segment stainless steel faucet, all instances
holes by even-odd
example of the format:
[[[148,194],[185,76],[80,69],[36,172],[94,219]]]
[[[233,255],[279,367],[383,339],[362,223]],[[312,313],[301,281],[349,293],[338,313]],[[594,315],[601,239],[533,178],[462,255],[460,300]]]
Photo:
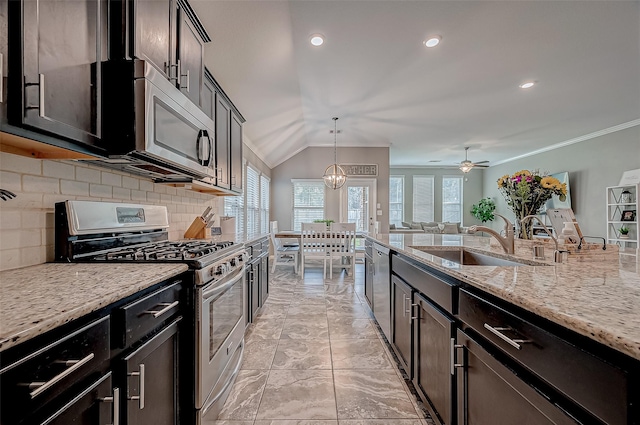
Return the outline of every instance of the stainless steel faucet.
[[[562,263],[563,258],[562,254],[569,252],[564,250],[559,250],[558,242],[557,238],[554,237],[552,233],[545,224],[541,221],[539,217],[535,215],[530,215],[525,217],[521,221],[522,224],[531,219],[536,219],[545,231],[554,242],[555,244],[554,258],[554,262],[558,263]]]
[[[499,233],[492,229],[485,226],[479,226],[475,225],[470,227],[469,230],[474,231],[481,231],[489,234],[496,238],[502,247],[506,254],[514,254],[514,234],[513,225],[507,218],[503,216],[498,214],[493,214],[496,216],[502,218],[505,222],[504,233],[505,231],[505,236],[503,236]]]

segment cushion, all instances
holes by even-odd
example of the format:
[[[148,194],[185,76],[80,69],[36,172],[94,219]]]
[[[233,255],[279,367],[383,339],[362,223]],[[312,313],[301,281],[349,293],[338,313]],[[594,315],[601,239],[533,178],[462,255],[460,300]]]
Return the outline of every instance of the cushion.
[[[410,227],[412,229],[422,229],[422,227],[421,223],[417,222],[411,222]]]
[[[423,227],[424,232],[427,233],[441,233],[441,231],[440,227],[436,225],[437,226],[433,226]]]
[[[426,227],[437,227],[438,223],[434,222],[421,222],[422,228],[424,229]]]
[[[401,222],[402,226],[403,227],[408,228],[412,227],[411,226],[409,222],[405,222],[403,221]]]
[[[393,230],[396,229],[396,225],[394,224],[390,224],[389,227],[389,229]]]
[[[444,223],[443,233],[446,234],[457,234],[459,233],[458,224],[459,223]]]

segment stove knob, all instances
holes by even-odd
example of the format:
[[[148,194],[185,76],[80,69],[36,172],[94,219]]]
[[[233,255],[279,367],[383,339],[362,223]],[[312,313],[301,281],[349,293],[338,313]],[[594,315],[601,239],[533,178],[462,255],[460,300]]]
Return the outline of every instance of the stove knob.
[[[224,274],[226,271],[225,265],[218,265],[214,270],[214,274],[219,276],[220,275]]]
[[[232,258],[229,263],[230,263],[231,268],[232,267],[235,267],[236,265],[236,258]]]

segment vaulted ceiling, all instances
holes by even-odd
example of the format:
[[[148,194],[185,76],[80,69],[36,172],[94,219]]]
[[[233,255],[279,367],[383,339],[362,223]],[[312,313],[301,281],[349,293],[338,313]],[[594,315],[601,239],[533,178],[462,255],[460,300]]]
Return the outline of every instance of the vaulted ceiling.
[[[636,1],[294,1],[232,1],[190,0],[213,40],[205,47],[206,65],[247,120],[244,131],[259,156],[272,168],[309,146],[332,146],[333,115],[339,117],[338,146],[390,146],[390,166],[453,165],[464,159],[464,147],[470,147],[468,159],[495,163],[608,129],[640,124],[640,2]],[[443,38],[439,46],[427,49],[422,42],[435,33]],[[317,33],[324,35],[325,43],[317,48],[308,43],[311,35]],[[538,83],[526,91],[518,85],[530,79]]]

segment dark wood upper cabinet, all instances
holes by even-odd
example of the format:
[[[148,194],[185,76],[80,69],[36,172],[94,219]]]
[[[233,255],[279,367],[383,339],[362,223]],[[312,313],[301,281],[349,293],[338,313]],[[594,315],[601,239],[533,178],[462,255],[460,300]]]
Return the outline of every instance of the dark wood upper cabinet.
[[[244,120],[232,111],[231,116],[230,140],[231,150],[230,170],[231,188],[233,191],[242,192],[243,188],[243,170],[242,161],[243,149],[242,126]]]
[[[231,107],[224,97],[216,92],[215,115],[215,147],[217,186],[226,189],[231,189],[229,162],[230,164],[230,145],[231,141],[230,137],[231,111]]]
[[[133,37],[133,50],[131,56],[150,62],[168,78],[175,80],[177,72],[176,44],[177,40],[176,31],[177,8],[175,0],[166,0],[144,1],[139,0],[132,3],[133,10],[131,26]]]
[[[101,136],[100,118],[101,114],[101,63],[107,59],[107,1],[47,0],[9,1],[9,73],[10,79],[8,96],[10,100],[8,115],[11,124],[39,130],[85,144],[95,145]]]
[[[194,26],[189,16],[182,7],[178,9],[179,21],[179,33],[178,66],[177,70],[179,73],[178,84],[180,89],[194,104],[202,106],[200,96],[203,81],[204,67],[204,43]]]

